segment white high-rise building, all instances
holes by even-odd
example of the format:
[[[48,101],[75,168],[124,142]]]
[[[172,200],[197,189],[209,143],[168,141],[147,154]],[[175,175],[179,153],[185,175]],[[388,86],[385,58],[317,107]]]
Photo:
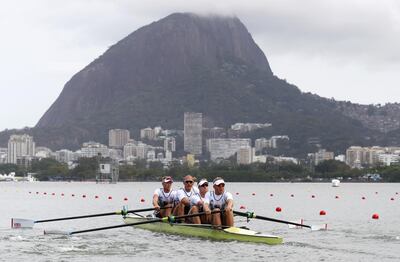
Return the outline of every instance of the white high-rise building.
[[[218,159],[226,159],[237,153],[240,148],[245,147],[251,147],[251,139],[244,138],[242,139],[208,139],[207,142],[207,146],[208,150],[210,153],[210,158],[213,162],[214,161]]]
[[[97,142],[89,141],[91,142],[87,142],[83,143],[83,147],[81,149],[81,157],[85,157],[90,158],[98,156],[105,157],[109,157],[109,150],[107,146]]]
[[[22,134],[24,135],[11,135],[9,140],[8,143],[8,153],[7,162],[10,163],[17,164],[18,157],[19,158],[30,158],[34,156],[35,152],[35,142],[33,141],[33,137],[30,136],[26,134]]]
[[[184,115],[184,151],[196,155],[202,155],[202,138],[203,122],[203,118],[202,113],[185,112]]]
[[[237,152],[237,163],[240,164],[251,164],[253,161],[254,152],[254,148],[250,147],[241,147]]]
[[[167,151],[175,152],[176,150],[176,141],[174,137],[166,137],[164,141],[164,150]]]
[[[123,148],[125,144],[127,144],[130,139],[130,134],[129,130],[123,129],[112,129],[110,130],[109,131],[109,147],[114,148]]]

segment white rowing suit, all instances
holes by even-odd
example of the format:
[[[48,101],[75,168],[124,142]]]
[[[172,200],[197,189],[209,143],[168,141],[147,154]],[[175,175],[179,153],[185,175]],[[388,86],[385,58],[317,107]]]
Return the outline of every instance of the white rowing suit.
[[[199,194],[200,196],[199,189],[196,187],[192,187],[191,191],[187,192],[184,188],[179,189],[176,194],[176,202],[180,203],[179,202],[184,198],[187,197],[190,203],[190,206],[193,206],[193,202],[194,204],[197,198],[198,200]]]
[[[175,201],[177,191],[175,190],[171,190],[167,193],[168,192],[165,192],[163,188],[157,188],[153,194],[158,196],[158,203],[160,207],[162,207],[168,204],[170,204],[174,203],[174,199]]]
[[[225,206],[228,200],[233,200],[233,198],[232,194],[228,192],[224,192],[224,193],[220,195],[216,195],[215,192],[216,191],[210,191],[206,193],[204,201],[205,204],[209,204],[210,209],[212,210],[216,208],[223,210],[225,209]]]

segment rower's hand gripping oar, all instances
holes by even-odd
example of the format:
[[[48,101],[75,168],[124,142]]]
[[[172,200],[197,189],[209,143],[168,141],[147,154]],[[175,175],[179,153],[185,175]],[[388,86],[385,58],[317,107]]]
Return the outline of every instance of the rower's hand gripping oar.
[[[104,216],[115,215],[121,215],[125,216],[126,214],[131,213],[150,211],[154,210],[156,208],[143,208],[145,209],[127,210],[122,210],[114,212],[103,213],[86,215],[69,217],[56,218],[52,219],[38,220],[23,219],[17,218],[12,218],[11,221],[11,227],[14,228],[31,228],[37,223],[52,222],[66,220],[80,219],[87,218]]]
[[[243,216],[249,219],[249,218],[253,218],[263,220],[274,222],[282,223],[287,224],[293,225],[301,227],[306,227],[312,229],[312,226],[308,225],[301,224],[293,222],[281,220],[278,219],[261,216],[256,216],[254,212],[247,212],[233,211],[234,214],[241,216]]]
[[[170,216],[161,218],[157,218],[149,220],[132,223],[116,225],[112,226],[102,227],[89,229],[74,231],[67,232],[56,230],[54,230],[44,231],[44,234],[69,235],[98,231],[124,227],[151,223],[162,222],[170,223],[171,225],[177,221],[178,219],[187,218],[204,215],[208,213],[205,212],[199,212],[201,213],[196,213],[187,215],[179,216]],[[210,214],[223,212],[218,210],[219,211],[211,211]]]

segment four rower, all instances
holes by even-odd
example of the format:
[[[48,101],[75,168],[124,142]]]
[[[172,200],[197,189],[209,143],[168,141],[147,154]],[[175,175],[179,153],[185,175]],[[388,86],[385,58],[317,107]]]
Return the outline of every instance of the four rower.
[[[162,179],[163,188],[156,189],[153,196],[153,205],[156,211],[156,216],[163,217],[171,215],[171,209],[174,216],[182,216],[188,214],[192,214],[204,212],[207,213],[204,215],[192,217],[186,220],[186,222],[197,224],[211,224],[218,229],[222,226],[234,226],[233,215],[233,195],[225,190],[225,181],[220,177],[215,178],[213,182],[213,187],[214,191],[208,191],[208,181],[205,179],[201,179],[198,183],[198,188],[194,187],[195,179],[190,175],[188,175],[183,178],[183,188],[175,191],[171,189],[173,181],[170,176],[164,177]],[[211,214],[211,211],[222,211],[220,212]]]

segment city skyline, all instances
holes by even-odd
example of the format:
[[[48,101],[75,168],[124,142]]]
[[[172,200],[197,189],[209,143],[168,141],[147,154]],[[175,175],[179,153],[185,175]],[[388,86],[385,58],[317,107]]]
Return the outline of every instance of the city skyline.
[[[310,0],[299,2],[289,0],[276,2],[270,1],[254,1],[250,3],[234,3],[227,1],[194,3],[182,1],[171,1],[167,3],[160,1],[144,4],[137,1],[124,2],[98,1],[94,4],[80,1],[61,2],[56,5],[46,0],[32,2],[23,0],[5,3],[0,13],[1,17],[0,23],[4,28],[4,40],[0,45],[2,60],[0,67],[3,73],[0,83],[0,92],[3,98],[2,108],[12,109],[0,116],[0,130],[34,126],[60,93],[65,83],[76,73],[125,36],[139,28],[175,12],[193,12],[205,14],[211,13],[227,15],[236,15],[247,27],[256,42],[266,55],[273,71],[276,75],[299,87],[304,92],[312,92],[324,97],[350,101],[363,104],[393,102],[398,101],[400,90],[396,89],[397,72],[400,68],[400,55],[397,47],[400,41],[398,33],[400,6],[396,1],[348,1],[340,3],[336,1],[320,1]]]

